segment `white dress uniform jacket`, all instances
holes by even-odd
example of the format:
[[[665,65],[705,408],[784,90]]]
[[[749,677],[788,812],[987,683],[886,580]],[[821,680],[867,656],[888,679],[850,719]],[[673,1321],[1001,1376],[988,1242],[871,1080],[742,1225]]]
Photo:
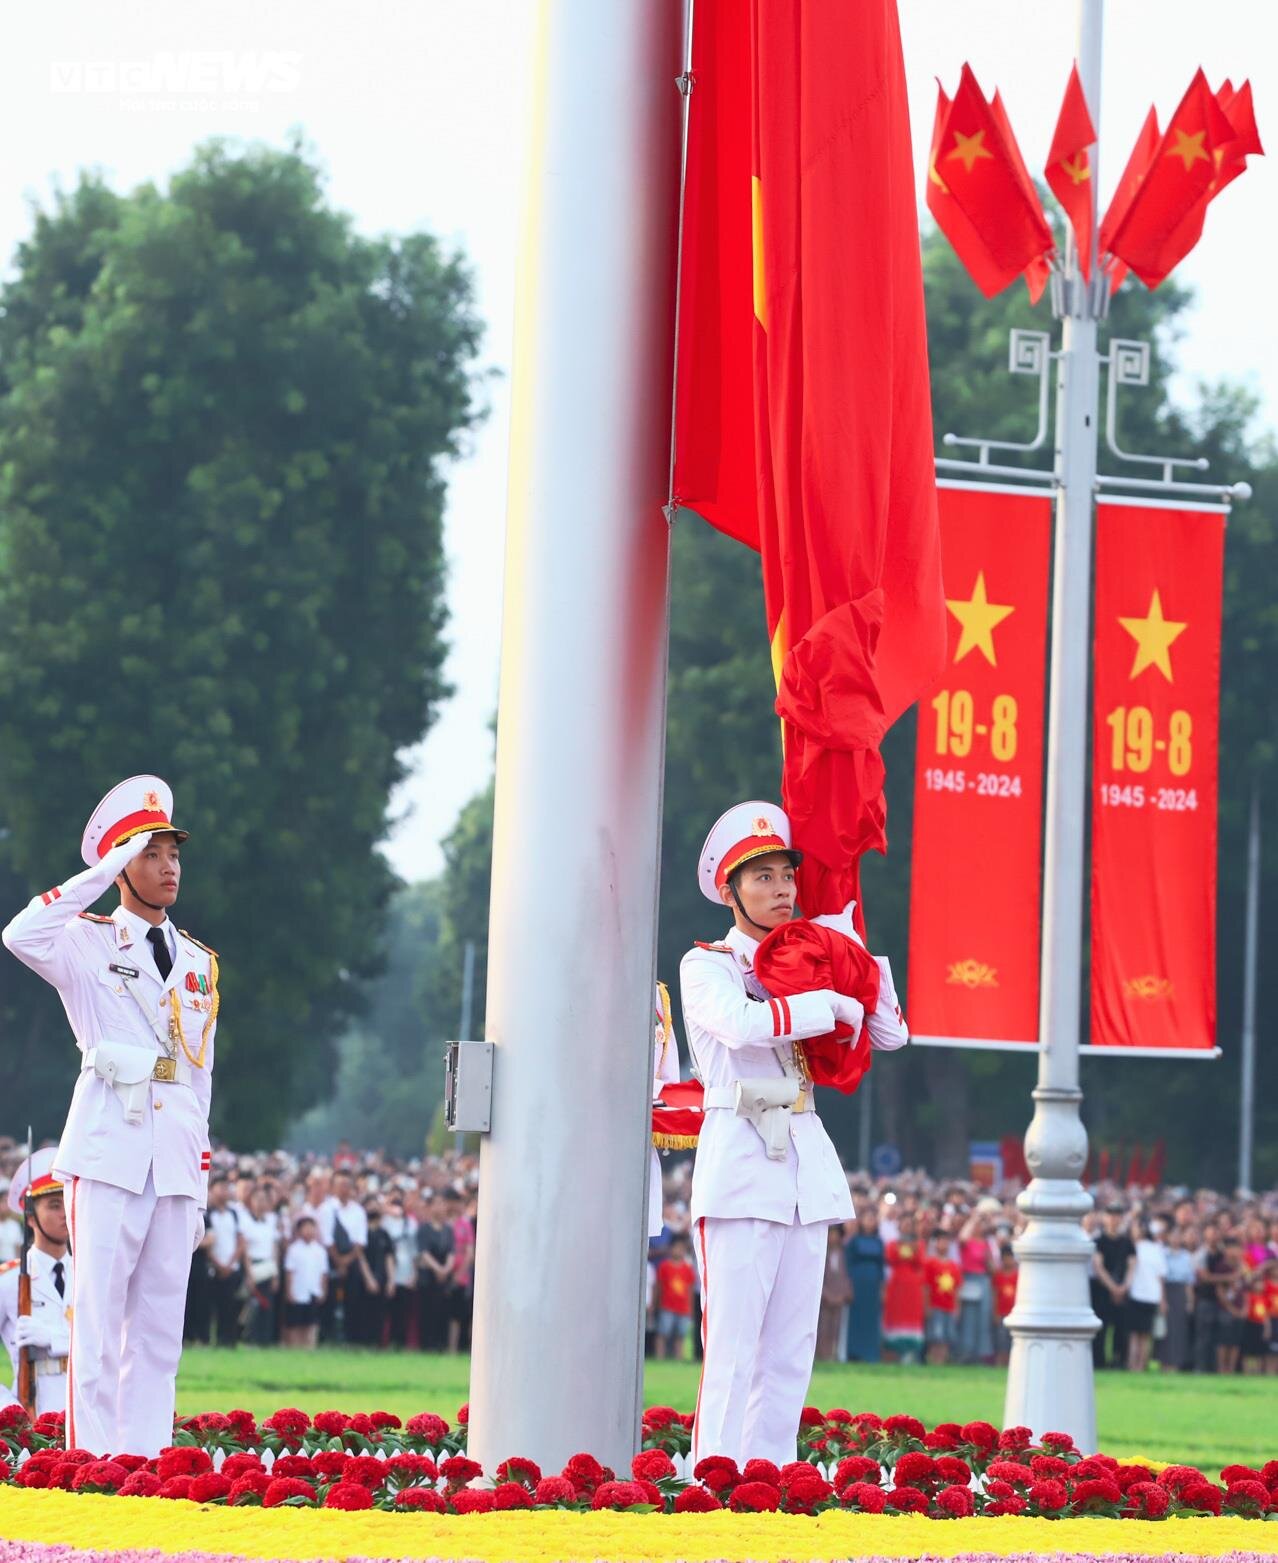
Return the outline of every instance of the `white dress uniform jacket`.
[[[31,1279],[31,1316],[49,1329],[51,1346],[31,1348],[35,1371],[36,1413],[65,1412],[67,1396],[67,1360],[70,1347],[70,1319],[73,1279],[72,1259],[69,1252],[62,1258],[64,1295],[60,1296],[56,1288],[54,1270],[55,1259],[33,1246],[28,1253],[28,1268]],[[18,1352],[17,1341],[19,1263],[14,1261],[0,1269],[0,1338],[9,1355],[12,1374],[12,1393],[16,1399],[18,1372]]]
[[[169,977],[162,981],[146,934],[150,925],[120,907],[107,920],[81,916],[113,883],[112,863],[105,861],[32,900],[3,930],[3,945],[57,989],[83,1059],[100,1042],[121,1042],[162,1055],[175,996],[185,1048],[178,1046],[176,1080],[150,1083],[141,1123],[130,1125],[116,1091],[83,1062],[55,1162],[59,1178],[84,1177],[141,1194],[151,1172],[156,1196],[188,1196],[202,1209],[207,1203],[208,1124],[215,1039],[212,952],[174,929],[176,949]],[[200,1058],[203,1046],[202,1068],[189,1061]],[[208,991],[198,991],[201,976]]]
[[[721,946],[693,948],[680,963],[685,1035],[705,1087],[732,1087],[736,1081],[780,1077],[787,1073],[777,1053],[793,1061],[793,1043],[833,1032],[836,1018],[828,998],[817,992],[792,996],[784,1001],[767,999],[753,978],[753,959],[759,943],[734,926]],[[790,1120],[790,1148],[785,1162],[770,1159],[760,1135],[748,1120],[725,1109],[707,1110],[699,1138],[693,1176],[691,1219],[748,1217],[781,1223],[824,1224],[852,1219],[853,1211],[846,1176],[831,1142],[815,1112],[794,1113]],[[908,1041],[885,960],[879,961],[884,980],[878,1011],[866,1019],[874,1048],[894,1049]],[[849,912],[816,920],[852,934]]]

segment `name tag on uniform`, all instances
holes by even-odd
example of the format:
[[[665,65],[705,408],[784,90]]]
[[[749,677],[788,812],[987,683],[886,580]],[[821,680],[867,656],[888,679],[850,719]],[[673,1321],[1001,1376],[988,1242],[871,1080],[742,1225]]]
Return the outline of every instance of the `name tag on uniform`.
[[[136,979],[141,975],[138,969],[118,963],[110,963],[108,968],[110,972],[119,975],[128,979]]]

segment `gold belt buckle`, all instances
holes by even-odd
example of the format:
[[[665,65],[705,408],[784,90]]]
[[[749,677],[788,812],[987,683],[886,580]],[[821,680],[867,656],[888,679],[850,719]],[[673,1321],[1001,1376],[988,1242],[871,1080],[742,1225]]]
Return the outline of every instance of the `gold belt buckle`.
[[[174,1082],[176,1078],[176,1060],[170,1057],[162,1056],[157,1059],[153,1071],[153,1080],[160,1082]]]

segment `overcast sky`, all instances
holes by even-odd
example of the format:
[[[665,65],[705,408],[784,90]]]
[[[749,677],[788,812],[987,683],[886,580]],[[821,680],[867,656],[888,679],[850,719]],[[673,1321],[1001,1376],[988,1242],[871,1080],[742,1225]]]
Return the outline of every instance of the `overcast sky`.
[[[166,177],[186,162],[195,143],[217,134],[278,144],[300,126],[329,174],[329,196],[369,234],[429,229],[464,248],[475,267],[480,308],[489,326],[484,366],[509,371],[516,228],[535,0],[74,0],[10,7],[0,68],[0,263],[30,230],[30,205],[92,165],[121,189]],[[398,824],[386,846],[395,868],[409,880],[429,876],[440,864],[438,844],[462,804],[488,778],[496,689],[508,402],[503,378],[490,389],[491,417],[452,476],[448,512],[453,700],[413,761],[413,775],[396,800]],[[1106,200],[1151,100],[1164,124],[1199,63],[1215,86],[1223,75],[1252,77],[1261,132],[1278,136],[1278,17],[1270,0],[1112,0],[1107,8],[1099,190]],[[1074,48],[1074,0],[900,0],[919,174],[926,156],[938,75],[952,93],[965,58],[988,93],[999,86],[1031,171],[1041,171]],[[1181,355],[1186,390],[1196,378],[1228,376],[1249,383],[1263,397],[1266,423],[1278,424],[1278,324],[1270,278],[1278,245],[1278,166],[1262,159],[1212,207],[1204,240],[1177,273],[1199,293]]]

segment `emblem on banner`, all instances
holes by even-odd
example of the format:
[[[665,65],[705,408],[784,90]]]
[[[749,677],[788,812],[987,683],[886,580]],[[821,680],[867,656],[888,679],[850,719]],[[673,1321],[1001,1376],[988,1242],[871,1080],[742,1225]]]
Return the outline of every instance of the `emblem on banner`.
[[[1148,1002],[1174,998],[1174,987],[1169,979],[1148,974],[1134,979],[1125,980],[1123,985],[1125,996]]]
[[[971,958],[949,964],[946,979],[947,985],[963,986],[971,990],[983,988],[995,988],[999,987],[997,970],[987,964]]]

